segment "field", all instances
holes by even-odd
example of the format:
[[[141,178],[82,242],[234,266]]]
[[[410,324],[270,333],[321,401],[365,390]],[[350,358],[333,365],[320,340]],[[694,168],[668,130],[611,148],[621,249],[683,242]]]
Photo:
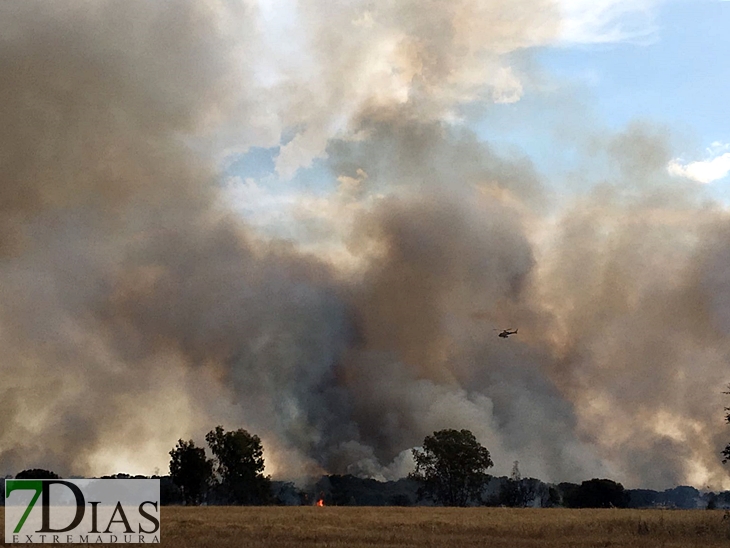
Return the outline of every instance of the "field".
[[[730,520],[724,520],[724,511],[516,509],[490,508],[456,509],[452,508],[336,507],[212,508],[165,508],[162,517],[163,543],[171,546],[240,547],[289,547],[314,546],[341,547],[506,547],[687,547],[730,546]]]
[[[693,547],[730,546],[730,519],[724,519],[725,511],[621,510],[517,509],[495,508],[456,509],[452,508],[344,507],[221,507],[197,508],[165,507],[162,514],[162,544],[167,546],[224,548],[231,547],[290,547],[315,546],[344,548],[379,547],[495,547],[514,548],[541,547]]]

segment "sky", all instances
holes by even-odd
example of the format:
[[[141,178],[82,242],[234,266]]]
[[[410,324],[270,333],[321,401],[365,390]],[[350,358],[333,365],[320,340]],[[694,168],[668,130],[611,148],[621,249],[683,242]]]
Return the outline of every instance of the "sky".
[[[730,487],[720,453],[730,439],[724,416],[730,354],[730,128],[724,106],[730,2],[710,0],[352,0],[198,1],[107,0],[0,3],[0,72],[14,76],[0,80],[0,344],[0,474],[36,467],[77,475],[166,471],[169,451],[181,437],[201,443],[214,426],[247,429],[263,438],[267,474],[301,482],[327,472],[396,480],[414,469],[411,450],[439,428],[467,428],[491,451],[495,474],[508,474],[517,459],[523,475],[555,482],[607,477],[631,487]],[[501,340],[494,330],[519,327],[519,334]]]
[[[683,167],[676,172],[687,174],[704,183],[718,181],[711,192],[723,198],[722,183],[727,174],[727,160],[717,160],[725,153],[728,140],[728,115],[723,108],[726,79],[730,72],[727,59],[722,54],[730,44],[730,38],[724,30],[728,22],[728,6],[727,2],[697,1],[663,2],[650,11],[645,31],[638,36],[617,43],[555,47],[536,53],[539,60],[551,74],[581,88],[580,93],[591,106],[595,116],[608,127],[618,129],[637,119],[658,123],[677,135],[677,165]],[[698,165],[686,172],[687,165],[697,162],[713,162],[714,168],[704,172]]]
[[[565,18],[556,37],[545,44],[520,51],[510,61],[528,74],[519,100],[486,105],[480,101],[458,105],[462,112],[459,122],[474,131],[479,137],[508,154],[527,155],[558,193],[570,193],[592,186],[591,180],[566,187],[566,180],[581,166],[573,139],[583,139],[582,125],[618,132],[632,123],[652,124],[671,138],[673,157],[667,168],[670,175],[708,186],[702,190],[711,198],[730,203],[726,182],[730,167],[730,121],[724,103],[730,61],[722,54],[730,45],[727,29],[730,5],[724,0],[660,0],[640,2],[563,0],[557,7]],[[223,164],[225,175],[256,181],[256,198],[240,188],[232,189],[235,194],[243,192],[241,199],[234,198],[234,205],[255,222],[269,209],[290,204],[298,192],[318,194],[332,190],[337,177],[315,158],[297,172],[282,178],[275,169],[280,147],[252,147],[244,153],[228,156]],[[255,207],[251,198],[263,201]],[[285,134],[282,143],[291,137]]]

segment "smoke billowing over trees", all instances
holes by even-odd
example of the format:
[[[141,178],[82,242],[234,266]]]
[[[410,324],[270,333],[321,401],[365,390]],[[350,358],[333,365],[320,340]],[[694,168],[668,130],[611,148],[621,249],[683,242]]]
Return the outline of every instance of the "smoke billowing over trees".
[[[428,434],[457,424],[475,434],[505,475],[516,458],[533,476],[555,481],[611,476],[626,486],[666,487],[680,483],[727,484],[727,474],[717,459],[727,436],[717,418],[730,350],[730,214],[686,180],[669,177],[666,166],[676,152],[664,130],[638,123],[615,133],[583,122],[561,133],[582,168],[572,175],[580,192],[563,193],[522,153],[508,153],[474,129],[492,110],[547,90],[531,58],[531,47],[555,44],[563,21],[559,6],[550,0],[300,3],[282,20],[270,17],[265,2],[136,1],[0,2],[0,133],[0,379],[0,471],[47,467],[63,475],[160,468],[176,439],[200,439],[210,424],[247,424],[267,448],[267,473],[285,479],[347,473],[382,480],[401,478],[414,466],[411,452]],[[271,178],[231,172],[253,150],[270,150]],[[519,335],[498,340],[492,328],[519,327]]]

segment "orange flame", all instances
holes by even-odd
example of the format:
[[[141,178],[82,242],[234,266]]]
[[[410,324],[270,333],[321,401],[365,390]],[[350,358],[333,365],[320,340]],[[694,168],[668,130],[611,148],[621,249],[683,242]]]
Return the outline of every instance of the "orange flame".
[[[324,503],[323,499],[319,499],[316,504],[316,506],[321,507],[325,506],[324,505]]]

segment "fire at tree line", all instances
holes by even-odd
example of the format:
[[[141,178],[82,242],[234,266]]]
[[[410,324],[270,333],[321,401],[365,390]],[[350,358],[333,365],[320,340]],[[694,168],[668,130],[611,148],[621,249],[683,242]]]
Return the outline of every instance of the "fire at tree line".
[[[647,489],[625,489],[621,484],[608,479],[592,479],[579,484],[570,483],[548,484],[534,478],[522,478],[516,460],[510,477],[493,477],[486,472],[493,464],[489,451],[467,430],[444,429],[426,437],[421,448],[412,449],[416,468],[407,478],[384,482],[347,475],[324,476],[303,489],[290,482],[275,481],[264,475],[263,447],[259,437],[243,429],[229,432],[218,426],[204,437],[214,458],[207,457],[205,448],[181,439],[170,452],[169,476],[151,476],[160,480],[161,505],[271,505],[412,506],[422,505],[599,508],[632,508],[663,507],[688,509],[699,508],[730,508],[730,492],[701,492],[694,487],[680,486],[660,492]],[[59,479],[54,472],[42,469],[29,469],[16,474],[15,479]],[[144,479],[148,476],[117,474],[102,479]],[[722,452],[724,462],[730,461],[730,443]],[[4,479],[0,479],[0,505],[4,504]],[[730,412],[725,419],[730,423]]]

